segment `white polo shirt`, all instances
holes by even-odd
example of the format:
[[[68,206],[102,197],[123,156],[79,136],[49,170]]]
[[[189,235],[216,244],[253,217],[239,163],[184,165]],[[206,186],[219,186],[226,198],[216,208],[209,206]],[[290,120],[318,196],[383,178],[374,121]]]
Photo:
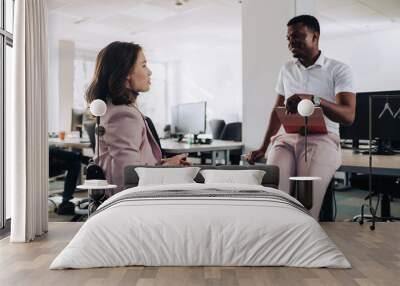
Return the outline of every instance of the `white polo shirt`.
[[[284,64],[280,71],[276,88],[276,92],[281,95],[285,96],[285,100],[289,97],[296,93],[311,94],[332,102],[336,102],[336,95],[341,92],[351,92],[355,93],[355,89],[353,77],[350,67],[344,63],[326,57],[321,53],[318,59],[312,66],[304,67],[298,59],[291,60]],[[325,115],[324,117],[328,132],[331,132],[339,135],[339,124],[330,120]]]

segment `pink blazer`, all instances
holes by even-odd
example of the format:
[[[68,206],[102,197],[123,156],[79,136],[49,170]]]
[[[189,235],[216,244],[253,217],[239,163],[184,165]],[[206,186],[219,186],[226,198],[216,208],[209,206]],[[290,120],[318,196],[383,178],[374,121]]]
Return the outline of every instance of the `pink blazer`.
[[[124,105],[114,105],[110,103],[107,106],[107,111],[105,115],[101,117],[100,123],[105,129],[105,134],[100,139],[100,148],[99,152],[100,160],[100,165],[105,172],[106,178],[110,184],[115,184],[119,187],[113,193],[121,191],[123,187],[123,174],[125,166],[130,165],[155,165],[160,164],[162,156],[161,151],[146,122],[143,115],[136,107]]]

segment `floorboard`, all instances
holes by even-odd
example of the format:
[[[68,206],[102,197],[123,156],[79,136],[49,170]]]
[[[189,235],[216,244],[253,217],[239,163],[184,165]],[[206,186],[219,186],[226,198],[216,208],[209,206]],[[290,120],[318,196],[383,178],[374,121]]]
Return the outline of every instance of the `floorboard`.
[[[333,285],[384,286],[399,285],[398,274],[400,270],[400,223],[378,223],[375,231],[370,231],[368,223],[362,226],[351,222],[322,223],[323,227],[331,238],[343,252],[352,264],[353,268],[348,270],[338,269],[314,269],[278,267],[131,267],[76,270],[56,270],[50,271],[48,267],[57,254],[63,249],[79,229],[82,223],[71,223],[62,222],[49,224],[49,233],[31,243],[10,243],[8,238],[0,240],[0,285],[4,286],[29,285],[55,285],[59,286],[88,285],[106,285],[167,286],[193,285],[206,286],[212,285],[247,286],[280,285]]]

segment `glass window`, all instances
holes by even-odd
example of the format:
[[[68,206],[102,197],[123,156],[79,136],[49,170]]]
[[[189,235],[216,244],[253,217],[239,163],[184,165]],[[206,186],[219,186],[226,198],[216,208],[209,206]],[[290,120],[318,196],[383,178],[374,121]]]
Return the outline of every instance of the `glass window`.
[[[74,92],[73,107],[77,109],[85,109],[86,107],[85,97],[85,93],[93,77],[94,72],[95,68],[95,60],[94,58],[90,60],[88,59],[79,58],[74,60],[74,82],[73,80]]]
[[[13,66],[12,57],[12,41],[14,5],[14,0],[0,0],[0,32],[1,30],[0,39],[0,116],[0,228],[5,227],[5,219],[10,218],[11,214],[10,203],[11,203],[9,191],[11,190],[4,185],[9,183],[5,180],[7,177],[5,173],[10,171],[5,170],[3,167],[7,165],[6,160],[7,153],[4,144],[7,139],[6,134],[4,118],[7,118],[6,111],[10,112],[10,109],[7,109],[7,105],[10,101],[6,98],[10,98],[12,86],[11,79]],[[9,226],[6,226],[6,231],[9,230]]]
[[[5,72],[5,92],[6,106],[11,96],[12,86],[12,78],[13,64],[12,47],[8,45],[6,45],[5,58],[5,65],[6,63]],[[8,187],[6,187],[5,196],[5,211],[6,219],[9,219],[11,216],[11,192],[10,194],[11,189]],[[6,178],[9,177],[10,176],[6,176]]]
[[[14,9],[14,0],[5,0],[5,28],[8,32],[13,33]]]
[[[3,120],[4,116],[4,107],[3,80],[4,76],[2,70],[3,70],[0,66],[0,162],[4,162],[4,153],[5,155],[3,143],[4,133],[4,124]],[[4,178],[4,171],[3,166],[6,164],[1,164],[0,167],[0,229],[4,227],[5,217],[5,207]],[[4,59],[3,61],[3,54],[4,36],[0,34],[0,62],[3,66]]]
[[[3,29],[2,23],[4,22],[2,20],[3,14],[2,8],[3,10],[2,0],[0,0],[0,28]]]

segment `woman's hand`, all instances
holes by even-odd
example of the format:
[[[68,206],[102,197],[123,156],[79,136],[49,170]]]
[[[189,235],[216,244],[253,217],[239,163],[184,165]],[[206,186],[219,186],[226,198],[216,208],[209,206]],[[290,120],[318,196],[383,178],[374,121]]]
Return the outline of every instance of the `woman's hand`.
[[[187,153],[184,154],[180,154],[169,158],[163,159],[162,164],[162,165],[171,166],[188,166],[192,164],[186,160],[188,155]]]

